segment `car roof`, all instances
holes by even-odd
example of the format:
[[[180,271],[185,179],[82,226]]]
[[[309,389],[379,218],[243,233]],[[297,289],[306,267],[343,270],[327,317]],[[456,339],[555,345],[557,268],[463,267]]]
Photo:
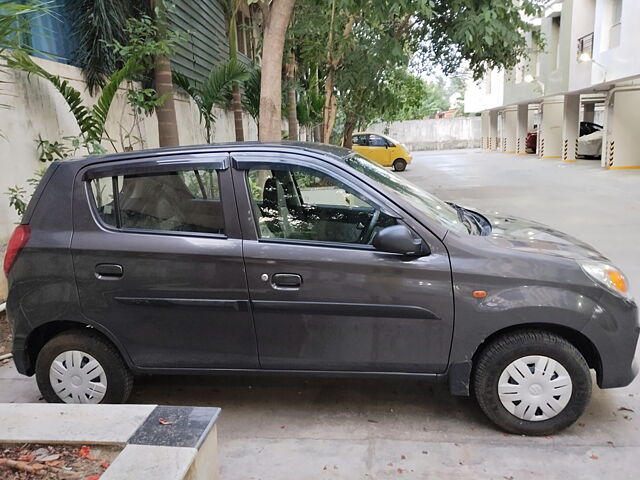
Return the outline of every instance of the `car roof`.
[[[210,153],[229,152],[263,152],[267,151],[287,153],[305,152],[341,160],[354,152],[345,148],[327,144],[307,142],[291,142],[287,141],[277,142],[267,142],[249,141],[247,142],[235,142],[159,148],[133,151],[120,153],[86,156],[71,160],[63,163],[72,163],[79,167],[98,163],[139,159],[152,159],[156,157],[161,157],[177,155]]]

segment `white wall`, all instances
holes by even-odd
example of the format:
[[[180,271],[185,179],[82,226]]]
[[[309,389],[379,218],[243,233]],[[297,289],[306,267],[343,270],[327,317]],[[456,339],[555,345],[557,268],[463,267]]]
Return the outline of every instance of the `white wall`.
[[[0,109],[0,130],[4,136],[0,141],[0,252],[19,218],[15,211],[9,207],[8,198],[5,193],[10,186],[18,185],[26,186],[26,180],[34,175],[34,171],[46,166],[37,160],[36,138],[39,134],[45,139],[60,140],[65,136],[79,135],[79,129],[63,98],[51,84],[44,80],[5,68],[0,74],[0,81],[9,82],[0,84],[2,95],[0,102],[9,105],[10,109]],[[178,94],[175,99],[181,145],[205,143],[205,132],[199,121],[199,115],[195,104],[184,95]],[[117,96],[111,108],[107,123],[107,132],[115,142],[118,151],[122,151],[121,138],[133,123],[132,113],[125,100],[123,89]],[[92,103],[96,100],[91,98],[85,88],[79,68],[41,59],[35,59],[43,68],[68,80],[72,86],[81,91],[86,101]],[[233,114],[218,109],[214,135],[214,142],[235,141]],[[134,134],[144,138],[144,149],[158,147],[157,119],[153,116],[144,119],[139,130],[134,130]],[[251,117],[245,116],[245,140],[257,140],[257,128]],[[110,151],[114,151],[113,145],[106,141],[102,144]],[[143,147],[137,144],[136,149]]]
[[[594,47],[594,63],[592,63],[592,85],[624,79],[634,76],[640,75],[640,62],[638,58],[638,45],[640,45],[640,0],[622,0],[622,14],[619,29],[620,39],[619,46],[610,48],[611,25],[613,4],[615,0],[598,0],[595,12]]]
[[[417,120],[398,122],[373,124],[367,130],[372,132],[386,134],[404,144],[412,151],[463,148],[476,148],[481,146],[481,116],[461,117],[437,119]]]

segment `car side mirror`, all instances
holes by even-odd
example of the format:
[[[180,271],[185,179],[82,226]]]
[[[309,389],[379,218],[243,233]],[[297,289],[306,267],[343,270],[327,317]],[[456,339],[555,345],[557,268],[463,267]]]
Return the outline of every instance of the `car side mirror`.
[[[380,251],[410,256],[425,256],[431,253],[429,246],[424,243],[422,239],[415,237],[413,233],[404,225],[394,225],[381,229],[374,237],[372,243],[375,248]]]

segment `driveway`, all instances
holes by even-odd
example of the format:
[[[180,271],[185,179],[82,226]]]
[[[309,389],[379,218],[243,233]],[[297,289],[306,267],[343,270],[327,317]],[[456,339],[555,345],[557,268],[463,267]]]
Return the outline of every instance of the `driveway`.
[[[625,389],[601,391],[596,388],[590,405],[579,422],[557,436],[538,438],[517,437],[497,431],[484,417],[472,399],[449,396],[446,386],[402,380],[265,378],[247,377],[161,377],[137,379],[131,403],[148,403],[220,406],[223,410],[219,425],[222,479],[338,479],[421,478],[447,479],[468,478],[520,479],[533,478],[637,478],[640,461],[640,380]],[[403,175],[447,200],[485,210],[506,212],[543,222],[591,243],[628,273],[636,298],[640,298],[640,189],[640,171],[602,171],[598,162],[582,161],[571,163],[475,150],[414,152],[414,161]],[[0,368],[0,402],[36,402],[40,399],[33,380],[18,377],[10,362]]]

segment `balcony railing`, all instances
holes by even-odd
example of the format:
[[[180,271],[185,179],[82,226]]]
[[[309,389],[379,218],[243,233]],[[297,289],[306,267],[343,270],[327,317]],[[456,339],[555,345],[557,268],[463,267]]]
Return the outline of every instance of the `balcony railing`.
[[[590,60],[593,55],[593,44],[594,34],[593,32],[577,39],[577,59],[580,61]]]

